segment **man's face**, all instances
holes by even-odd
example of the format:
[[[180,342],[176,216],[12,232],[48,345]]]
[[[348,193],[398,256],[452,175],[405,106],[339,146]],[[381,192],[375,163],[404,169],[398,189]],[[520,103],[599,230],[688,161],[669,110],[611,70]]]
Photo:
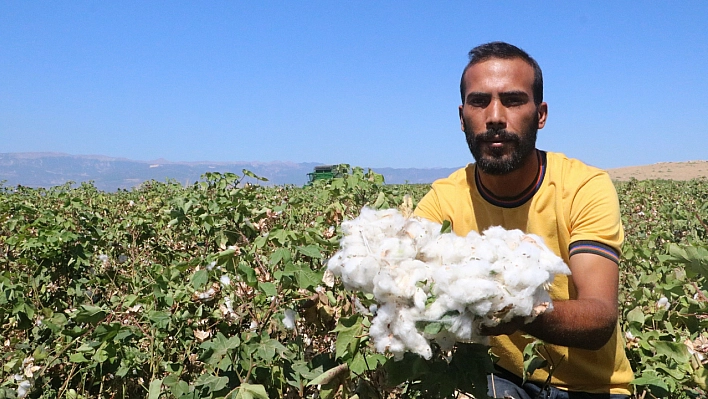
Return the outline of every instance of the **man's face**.
[[[459,107],[461,127],[465,133],[468,145],[481,171],[489,174],[500,175],[514,171],[521,167],[528,156],[532,154],[535,148],[537,130],[544,127],[547,113],[547,106],[544,102],[537,107],[534,103],[532,87],[534,75],[533,68],[521,59],[500,59],[494,58],[469,67],[465,73],[465,103]]]

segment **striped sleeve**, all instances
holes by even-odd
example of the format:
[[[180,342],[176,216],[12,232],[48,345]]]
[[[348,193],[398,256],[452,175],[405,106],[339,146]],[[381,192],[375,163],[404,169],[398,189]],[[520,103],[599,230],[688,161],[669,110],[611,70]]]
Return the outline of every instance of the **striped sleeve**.
[[[618,264],[620,257],[618,251],[610,246],[596,241],[584,240],[574,242],[569,245],[569,257],[579,253],[590,253],[604,257]]]

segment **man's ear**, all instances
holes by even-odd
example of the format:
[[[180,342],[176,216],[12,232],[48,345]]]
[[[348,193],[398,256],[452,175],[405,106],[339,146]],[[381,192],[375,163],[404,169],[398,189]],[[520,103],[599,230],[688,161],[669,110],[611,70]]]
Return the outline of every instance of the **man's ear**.
[[[545,125],[547,119],[548,113],[548,107],[546,102],[542,102],[537,108],[538,116],[538,129],[542,129]]]
[[[458,112],[460,121],[461,129],[464,133],[465,129],[465,128],[463,116],[463,105],[460,105],[458,108]]]

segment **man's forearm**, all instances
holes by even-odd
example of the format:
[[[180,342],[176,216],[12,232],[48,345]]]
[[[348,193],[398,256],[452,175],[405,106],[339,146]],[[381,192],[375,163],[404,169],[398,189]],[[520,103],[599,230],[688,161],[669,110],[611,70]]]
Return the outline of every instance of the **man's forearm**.
[[[532,323],[520,325],[521,330],[535,337],[552,344],[591,350],[599,349],[610,339],[617,323],[617,308],[606,301],[595,299],[584,299],[580,300],[554,301],[554,311],[539,315]]]

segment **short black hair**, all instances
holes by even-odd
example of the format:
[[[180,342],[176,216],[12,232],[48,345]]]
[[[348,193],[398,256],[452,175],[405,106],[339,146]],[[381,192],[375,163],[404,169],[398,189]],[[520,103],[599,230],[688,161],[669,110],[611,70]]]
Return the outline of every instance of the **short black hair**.
[[[532,86],[533,95],[536,106],[540,105],[543,100],[543,78],[541,69],[537,62],[523,50],[513,45],[500,41],[496,41],[477,46],[468,52],[469,62],[463,71],[460,83],[460,88],[462,103],[464,104],[465,87],[464,76],[467,70],[474,65],[493,58],[508,59],[520,58],[534,69],[534,80]]]

